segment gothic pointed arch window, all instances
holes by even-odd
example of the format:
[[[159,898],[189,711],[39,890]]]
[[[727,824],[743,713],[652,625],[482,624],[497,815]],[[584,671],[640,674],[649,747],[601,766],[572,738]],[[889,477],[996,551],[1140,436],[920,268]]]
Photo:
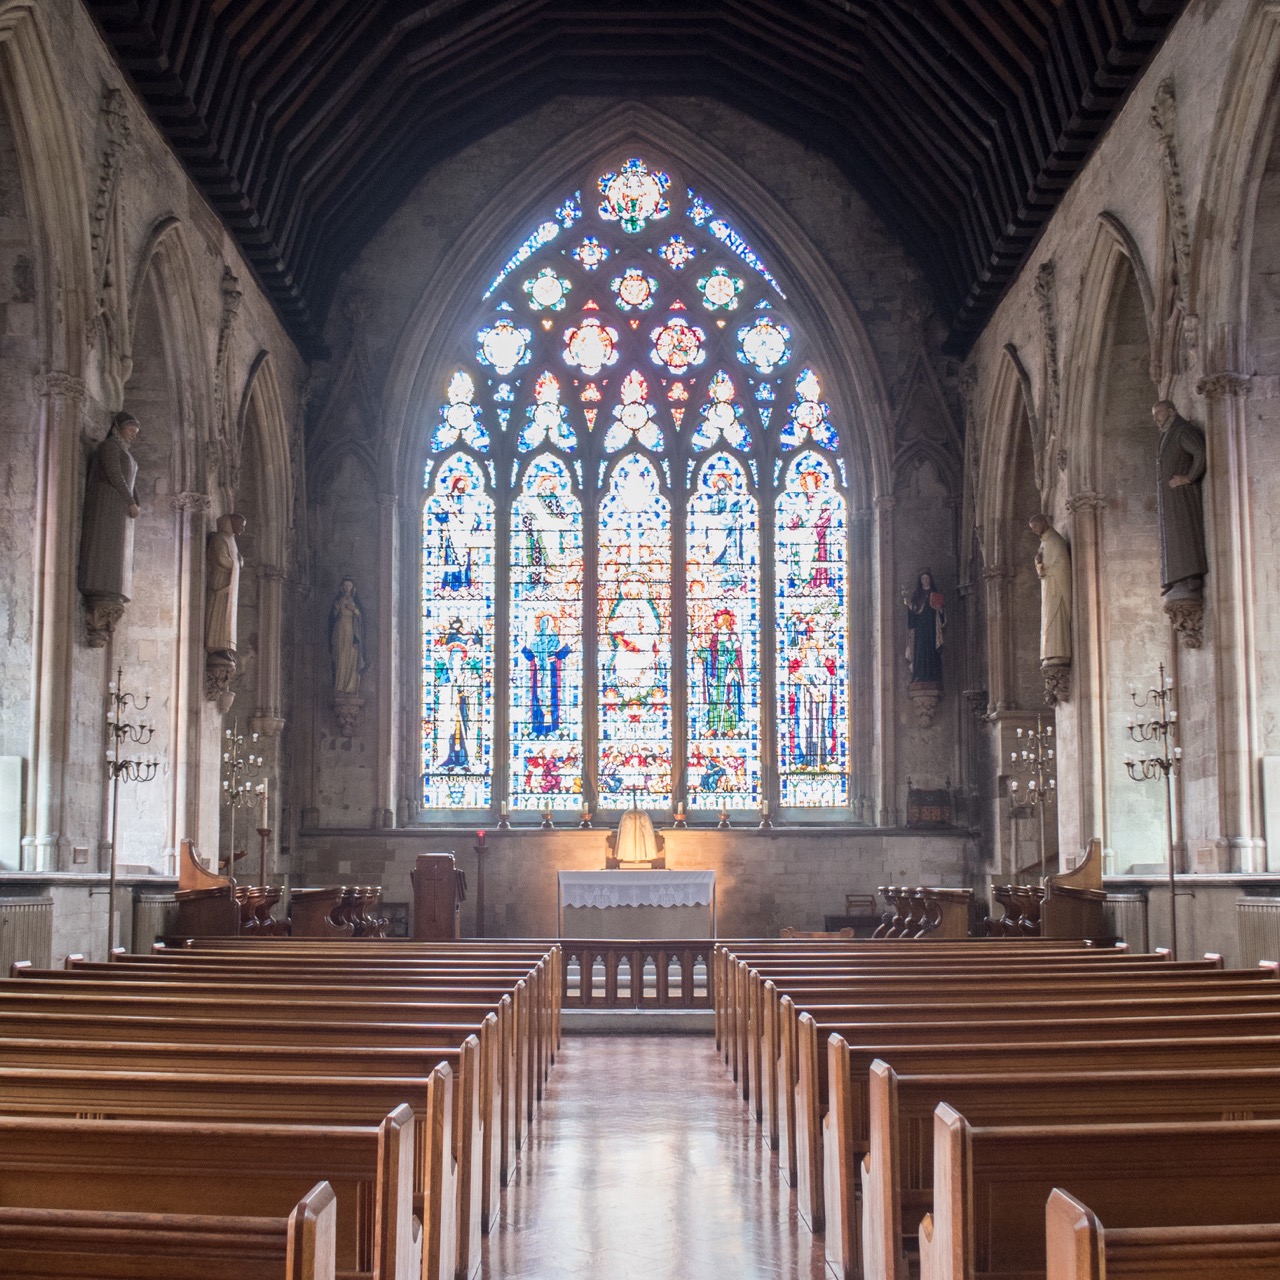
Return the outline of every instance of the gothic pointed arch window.
[[[757,809],[768,800],[802,812],[848,811],[850,756],[847,427],[823,394],[825,359],[785,291],[782,275],[694,180],[679,181],[652,157],[631,155],[590,173],[539,222],[482,289],[425,419],[422,537],[422,802],[427,818],[507,804],[516,811],[687,807],[692,813]]]

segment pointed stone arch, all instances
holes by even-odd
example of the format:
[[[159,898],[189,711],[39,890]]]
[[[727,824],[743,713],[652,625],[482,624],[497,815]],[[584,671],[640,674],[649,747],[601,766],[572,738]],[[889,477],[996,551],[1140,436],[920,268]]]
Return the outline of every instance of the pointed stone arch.
[[[243,513],[251,507],[254,526],[251,548],[246,549],[246,569],[256,577],[255,618],[254,683],[253,731],[276,739],[284,728],[283,648],[285,583],[289,572],[294,513],[293,474],[289,450],[289,434],[274,363],[269,352],[260,350],[250,369],[237,414],[237,454],[241,460],[236,508]]]

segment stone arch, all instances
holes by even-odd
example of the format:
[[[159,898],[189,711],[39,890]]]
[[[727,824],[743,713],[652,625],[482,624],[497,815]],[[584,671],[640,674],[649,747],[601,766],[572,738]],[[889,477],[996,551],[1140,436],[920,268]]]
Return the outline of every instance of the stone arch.
[[[180,839],[191,835],[209,844],[217,811],[217,777],[201,778],[199,764],[202,754],[215,753],[218,724],[202,710],[205,555],[207,497],[203,430],[212,420],[212,373],[194,273],[180,221],[169,216],[152,227],[131,292],[133,366],[122,406],[139,417],[143,430],[133,451],[139,463],[140,513],[135,534],[134,598],[118,628],[111,658],[127,667],[134,683],[149,683],[153,692],[152,717],[157,726],[155,750],[169,765],[164,777],[165,811],[158,812],[157,785],[131,810],[142,859],[162,868],[161,855],[172,857]]]
[[[5,557],[18,569],[29,566],[30,577],[3,583],[6,597],[27,617],[15,619],[26,640],[31,699],[10,709],[6,737],[13,738],[12,749],[30,758],[22,866],[33,869],[70,867],[72,831],[90,830],[97,821],[78,811],[66,776],[74,755],[70,732],[74,644],[79,612],[75,583],[82,459],[79,444],[80,412],[85,393],[85,359],[93,283],[83,162],[65,91],[59,80],[38,0],[0,1],[0,88],[11,131],[12,176],[20,188],[30,260],[28,286],[18,291],[30,294],[29,352],[24,359],[11,343],[6,350],[6,374],[16,380],[5,390],[2,434],[15,449],[25,448],[35,464],[27,477],[18,479],[26,495],[24,513],[11,509],[11,528],[27,545],[9,545]]]
[[[242,687],[253,689],[252,729],[273,739],[284,729],[284,696],[282,676],[285,580],[288,572],[293,513],[293,482],[287,427],[274,363],[269,353],[261,350],[250,368],[237,417],[239,476],[235,507],[249,522],[240,548],[245,559],[240,602],[242,632],[247,640],[253,670],[246,670],[243,660],[238,677]]]
[[[851,500],[864,508],[892,482],[887,446],[891,418],[883,378],[868,335],[848,295],[803,232],[772,194],[740,167],[684,125],[645,105],[623,102],[557,143],[552,151],[534,158],[509,189],[520,192],[519,206],[495,201],[473,221],[466,236],[451,250],[447,262],[423,288],[422,297],[404,329],[388,376],[385,397],[387,432],[379,463],[388,491],[411,485],[421,473],[422,444],[417,435],[416,407],[432,402],[447,362],[441,353],[455,334],[458,316],[472,309],[475,284],[494,255],[494,246],[511,238],[512,230],[541,213],[570,180],[570,175],[629,146],[655,149],[697,172],[711,198],[727,197],[727,207],[743,211],[743,222],[772,259],[788,263],[790,284],[797,290],[796,312],[805,316],[816,339],[833,357],[824,391],[849,429],[845,432],[852,467]]]
[[[985,585],[989,706],[996,710],[1032,710],[1041,702],[1038,669],[1039,589],[1033,566],[1036,542],[1027,525],[1028,519],[1042,509],[1043,499],[1036,482],[1032,412],[1021,371],[1007,348],[1002,354],[993,387],[986,426],[983,432],[977,516],[982,529],[983,571]]]
[[[1273,5],[1254,5],[1242,25],[1207,154],[1212,157],[1194,227],[1191,293],[1203,323],[1203,371],[1195,392],[1203,397],[1210,466],[1205,484],[1206,520],[1214,553],[1207,587],[1214,620],[1214,728],[1217,750],[1216,793],[1219,827],[1232,869],[1260,871],[1280,865],[1266,849],[1280,844],[1280,833],[1264,824],[1260,757],[1280,753],[1275,724],[1280,713],[1280,688],[1275,679],[1280,633],[1270,610],[1258,604],[1275,598],[1275,547],[1280,537],[1280,508],[1267,481],[1277,461],[1275,443],[1280,414],[1274,389],[1280,376],[1280,321],[1260,284],[1280,267],[1280,11]]]

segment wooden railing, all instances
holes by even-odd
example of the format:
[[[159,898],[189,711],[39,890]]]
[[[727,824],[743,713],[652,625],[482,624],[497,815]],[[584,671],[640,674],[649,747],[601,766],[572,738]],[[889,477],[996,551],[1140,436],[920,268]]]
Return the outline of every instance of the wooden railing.
[[[564,1008],[613,1009],[644,1008],[711,1009],[711,968],[714,940],[630,940],[562,939],[562,1004]]]

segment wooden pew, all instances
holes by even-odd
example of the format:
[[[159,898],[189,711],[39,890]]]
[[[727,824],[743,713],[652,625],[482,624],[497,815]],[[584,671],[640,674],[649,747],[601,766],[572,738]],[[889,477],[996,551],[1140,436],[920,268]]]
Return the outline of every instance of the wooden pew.
[[[279,1076],[140,1069],[139,1055],[130,1056],[128,1069],[93,1068],[17,1067],[0,1063],[0,1113],[9,1115],[110,1119],[163,1119],[196,1122],[241,1122],[342,1125],[376,1123],[402,1103],[413,1108],[415,1123],[414,1207],[423,1224],[423,1280],[451,1280],[458,1267],[458,1169],[453,1147],[453,1072],[443,1063],[426,1078]],[[478,1231],[468,1249],[478,1249]]]
[[[1204,1226],[1273,1223],[1280,1200],[1280,1121],[984,1127],[972,1125],[944,1102],[935,1113],[934,1156],[934,1211],[920,1222],[921,1280],[998,1280],[999,1276],[1026,1280],[1046,1274],[1045,1205],[1054,1188],[1063,1188],[1117,1227],[1177,1226],[1191,1221]]]
[[[909,1280],[903,1228],[914,1230],[922,1215],[932,1209],[934,1111],[944,1100],[973,1123],[1028,1125],[1051,1117],[1054,1124],[1183,1120],[1194,1122],[1241,1117],[1280,1120],[1280,1067],[1243,1070],[1145,1070],[1023,1074],[1006,1073],[901,1075],[881,1060],[870,1067],[870,1148],[861,1163],[862,1273],[870,1280]],[[856,1201],[848,1151],[841,1160],[832,1141],[827,1151],[828,1258],[846,1278],[859,1275],[856,1223],[850,1212]],[[832,1076],[832,1116],[841,1112],[844,1083]]]
[[[379,1280],[416,1280],[421,1273],[421,1239],[412,1214],[413,1114],[402,1105],[376,1126],[266,1125],[0,1117],[0,1205],[9,1208],[115,1210],[124,1212],[285,1216],[318,1180],[329,1181],[337,1198],[336,1253],[338,1269]]]
[[[327,1182],[320,1182],[300,1200],[287,1218],[125,1213],[116,1211],[0,1208],[0,1273],[8,1280],[245,1280],[246,1275],[266,1280],[334,1280],[336,1251],[336,1197]]]
[[[1280,1272],[1280,1224],[1106,1228],[1092,1210],[1061,1189],[1054,1189],[1046,1205],[1047,1280],[1168,1280],[1172,1277],[1203,1278],[1214,1280],[1273,1280]]]
[[[447,1044],[474,1030],[481,1037],[482,1107],[497,1118],[485,1121],[485,1188],[508,1178],[521,1139],[524,1115],[532,1100],[532,1049],[528,1043],[528,1008],[523,983],[516,983],[516,1005],[500,985],[490,988],[387,987],[381,984],[326,986],[321,978],[307,985],[239,982],[122,980],[110,965],[96,971],[29,971],[20,979],[0,984],[0,1016],[17,1010],[93,1013],[107,1004],[112,1018],[129,1015],[205,1019],[232,1019],[252,1039],[265,1027],[298,1023],[317,1026],[317,1035],[329,1036],[344,1026],[354,1035],[356,1026],[373,1022],[398,1024],[407,1036],[407,1026],[422,1021],[432,1038],[424,1043]],[[486,1192],[485,1221],[497,1203],[493,1193]],[[491,1037],[485,1019],[491,1009],[498,1021]],[[454,1024],[466,1029],[454,1038],[441,1029]],[[457,991],[456,1001],[475,1001],[449,1003],[446,997]],[[425,993],[431,1001],[416,1002],[414,998]],[[489,1165],[497,1159],[496,1173]]]
[[[454,1066],[452,1153],[446,1147],[427,1153],[416,1163],[413,1190],[427,1205],[446,1204],[452,1194],[453,1213],[440,1212],[441,1231],[453,1233],[457,1272],[468,1276],[478,1264],[481,1232],[481,1162],[475,1155],[482,1145],[478,1083],[479,1041],[472,1035],[459,1048],[419,1050],[277,1044],[251,1045],[238,1043],[182,1044],[133,1041],[0,1038],[0,1065],[96,1072],[119,1069],[126,1061],[133,1070],[232,1077],[270,1076],[285,1082],[312,1076],[345,1077],[430,1077],[443,1060]],[[452,1188],[432,1171],[437,1169],[454,1171]],[[441,1249],[447,1257],[447,1235]]]

